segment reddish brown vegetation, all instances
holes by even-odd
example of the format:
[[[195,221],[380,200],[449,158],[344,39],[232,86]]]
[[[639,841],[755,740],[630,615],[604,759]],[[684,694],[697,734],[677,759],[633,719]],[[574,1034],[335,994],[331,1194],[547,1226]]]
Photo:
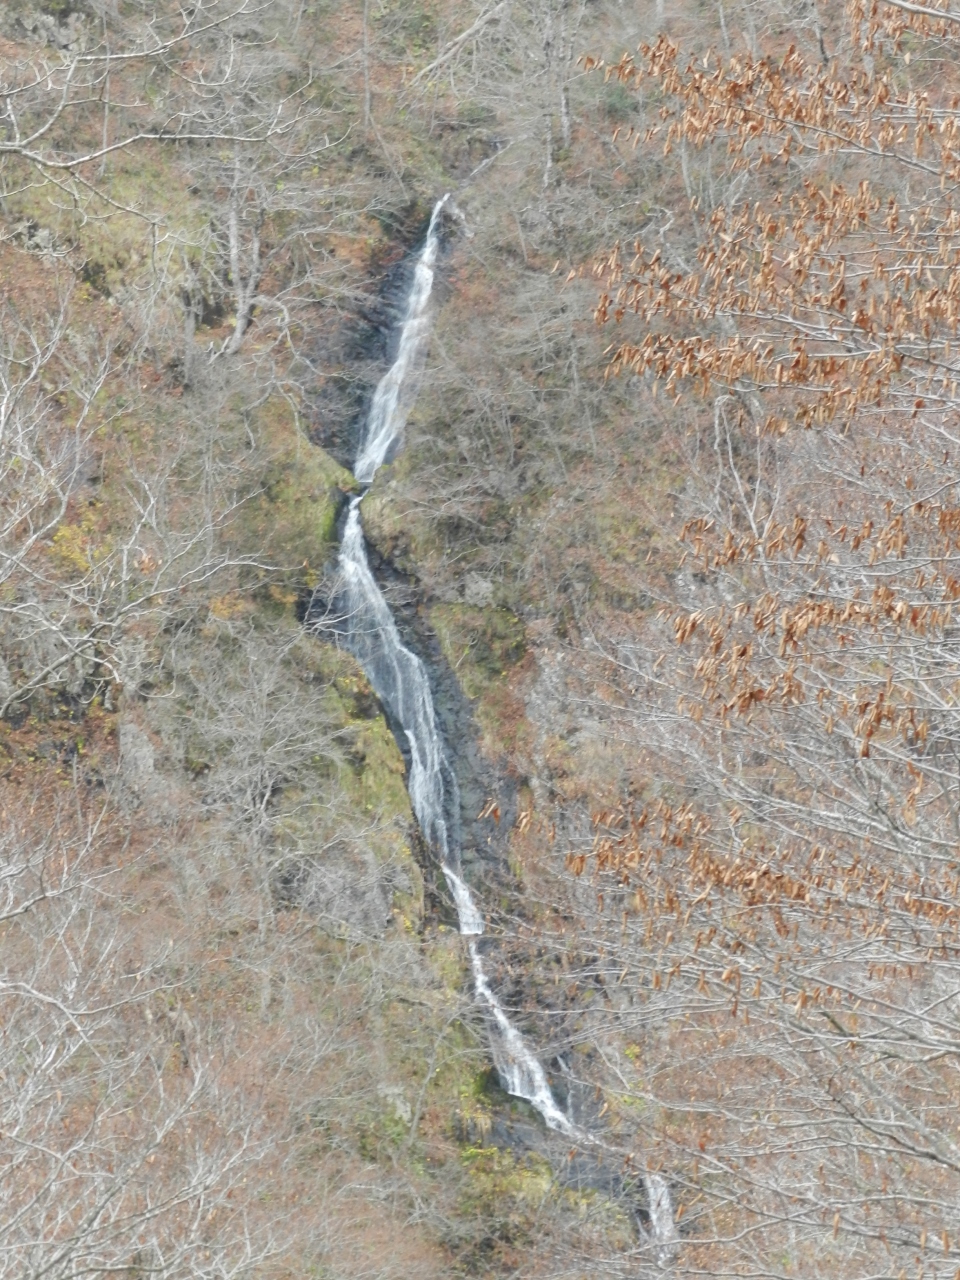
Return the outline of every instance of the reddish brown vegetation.
[[[960,295],[956,62],[960,24],[935,10],[878,4],[829,14],[829,60],[793,49],[724,60],[699,55],[687,64],[666,36],[607,71],[626,85],[660,95],[660,123],[635,138],[712,170],[735,198],[693,198],[683,250],[650,232],[627,259],[618,246],[596,268],[604,283],[597,319],[619,324],[610,370],[643,376],[651,395],[710,398],[692,434],[698,451],[681,498],[683,561],[658,615],[637,631],[621,625],[606,651],[639,799],[597,814],[594,848],[570,856],[572,871],[594,876],[608,926],[595,936],[614,1026],[637,1026],[636,1075],[623,1076],[622,1099],[644,1099],[642,1128],[676,1176],[690,1225],[680,1269],[739,1275],[760,1251],[765,1274],[953,1276],[958,1267],[957,993],[960,988],[960,805],[956,601],[960,592],[957,347]]]

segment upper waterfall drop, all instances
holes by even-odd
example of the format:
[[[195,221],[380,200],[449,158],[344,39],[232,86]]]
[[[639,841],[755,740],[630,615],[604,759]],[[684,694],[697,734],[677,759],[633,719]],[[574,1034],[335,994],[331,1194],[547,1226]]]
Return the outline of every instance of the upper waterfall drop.
[[[361,484],[369,485],[402,431],[416,395],[416,377],[429,331],[429,305],[439,244],[439,219],[450,197],[448,192],[435,204],[423,248],[418,258],[402,324],[397,355],[393,363],[376,388],[367,417],[365,433],[354,467],[354,475]]]

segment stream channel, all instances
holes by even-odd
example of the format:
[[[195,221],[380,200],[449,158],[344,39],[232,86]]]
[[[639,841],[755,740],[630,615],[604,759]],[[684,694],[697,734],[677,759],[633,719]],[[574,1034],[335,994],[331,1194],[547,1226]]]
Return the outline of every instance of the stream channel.
[[[463,875],[460,852],[460,799],[457,779],[438,726],[428,673],[421,659],[403,644],[395,620],[371,570],[361,522],[361,502],[381,465],[393,457],[415,398],[430,328],[430,303],[444,214],[453,205],[448,194],[435,204],[423,244],[417,255],[400,328],[396,358],[377,386],[366,417],[353,470],[364,491],[351,499],[341,539],[338,568],[340,588],[337,605],[343,645],[356,657],[399,734],[403,733],[409,764],[407,782],[412,808],[427,846],[438,859],[456,907],[460,931],[469,953],[475,997],[485,1014],[492,1057],[502,1086],[507,1093],[530,1102],[550,1129],[570,1137],[578,1145],[611,1150],[600,1137],[579,1126],[559,1106],[540,1061],[506,1013],[487,976],[479,940],[484,931],[484,915]],[[647,1201],[648,1241],[668,1251],[677,1234],[667,1182],[659,1174],[643,1174]]]

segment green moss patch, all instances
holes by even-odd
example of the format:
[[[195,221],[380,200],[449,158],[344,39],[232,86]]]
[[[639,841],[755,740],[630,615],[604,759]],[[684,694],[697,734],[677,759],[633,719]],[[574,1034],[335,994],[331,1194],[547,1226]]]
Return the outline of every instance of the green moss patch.
[[[336,521],[347,492],[356,487],[352,477],[321,448],[309,442],[299,430],[286,402],[270,402],[261,412],[260,425],[265,448],[256,491],[244,507],[237,524],[239,551],[260,561],[257,577],[294,592],[315,587],[335,551]]]
[[[430,614],[430,620],[436,632],[445,657],[458,676],[461,686],[469,698],[480,698],[492,682],[501,679],[523,656],[526,649],[525,633],[522,621],[510,611],[502,608],[481,608],[455,604],[434,606]]]

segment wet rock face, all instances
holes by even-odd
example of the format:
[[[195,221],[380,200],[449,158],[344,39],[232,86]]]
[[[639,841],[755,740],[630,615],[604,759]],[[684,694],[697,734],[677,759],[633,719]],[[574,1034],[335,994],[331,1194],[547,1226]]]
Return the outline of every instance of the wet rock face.
[[[306,353],[311,367],[324,371],[307,391],[304,407],[309,437],[329,453],[344,468],[351,470],[368,404],[387,359],[387,341],[394,318],[387,306],[376,299],[313,339],[313,348]]]
[[[402,570],[376,542],[367,542],[367,556],[375,578],[388,603],[404,645],[416,653],[426,667],[438,725],[460,788],[459,824],[463,861],[472,878],[497,878],[507,872],[509,833],[517,814],[517,780],[508,773],[504,762],[490,760],[481,749],[481,737],[472,700],[462,682],[463,668],[456,672],[445,654],[444,640],[437,628],[436,604],[425,592],[421,583]],[[400,749],[409,764],[409,747],[398,725],[390,723]]]
[[[458,1138],[472,1149],[507,1153],[521,1166],[532,1159],[548,1167],[557,1184],[575,1195],[587,1197],[595,1212],[602,1205],[607,1213],[621,1214],[624,1230],[636,1242],[648,1240],[651,1227],[651,1187],[642,1171],[634,1169],[620,1154],[572,1143],[570,1137],[547,1129],[531,1105],[506,1093],[497,1081],[496,1072],[491,1069],[481,1081],[477,1106],[462,1109],[457,1118]],[[559,1086],[564,1073],[555,1058],[550,1079],[558,1101],[566,1107],[570,1100]],[[594,1089],[581,1081],[574,1086],[576,1092],[593,1095]],[[585,1111],[595,1120],[595,1108],[587,1104]],[[623,1247],[630,1247],[628,1239],[621,1241]]]
[[[399,332],[416,260],[415,247],[422,240],[431,214],[416,202],[396,214],[389,222],[396,237],[391,257],[380,264],[379,282],[375,292],[357,305],[353,313],[317,341],[314,350],[307,353],[311,365],[326,371],[308,393],[306,408],[311,439],[325,449],[343,468],[352,468],[371,401],[379,379],[396,356]],[[445,242],[441,236],[441,253]]]
[[[482,751],[472,703],[463,688],[458,674],[447,660],[427,602],[420,599],[418,583],[413,583],[372,546],[369,555],[376,578],[387,599],[404,644],[417,654],[427,669],[438,723],[460,789],[460,832],[464,865],[471,878],[497,878],[507,872],[509,835],[517,814],[517,783],[501,762],[491,761]],[[492,810],[480,817],[494,798],[497,819]],[[397,737],[401,751],[407,750],[404,738]]]

